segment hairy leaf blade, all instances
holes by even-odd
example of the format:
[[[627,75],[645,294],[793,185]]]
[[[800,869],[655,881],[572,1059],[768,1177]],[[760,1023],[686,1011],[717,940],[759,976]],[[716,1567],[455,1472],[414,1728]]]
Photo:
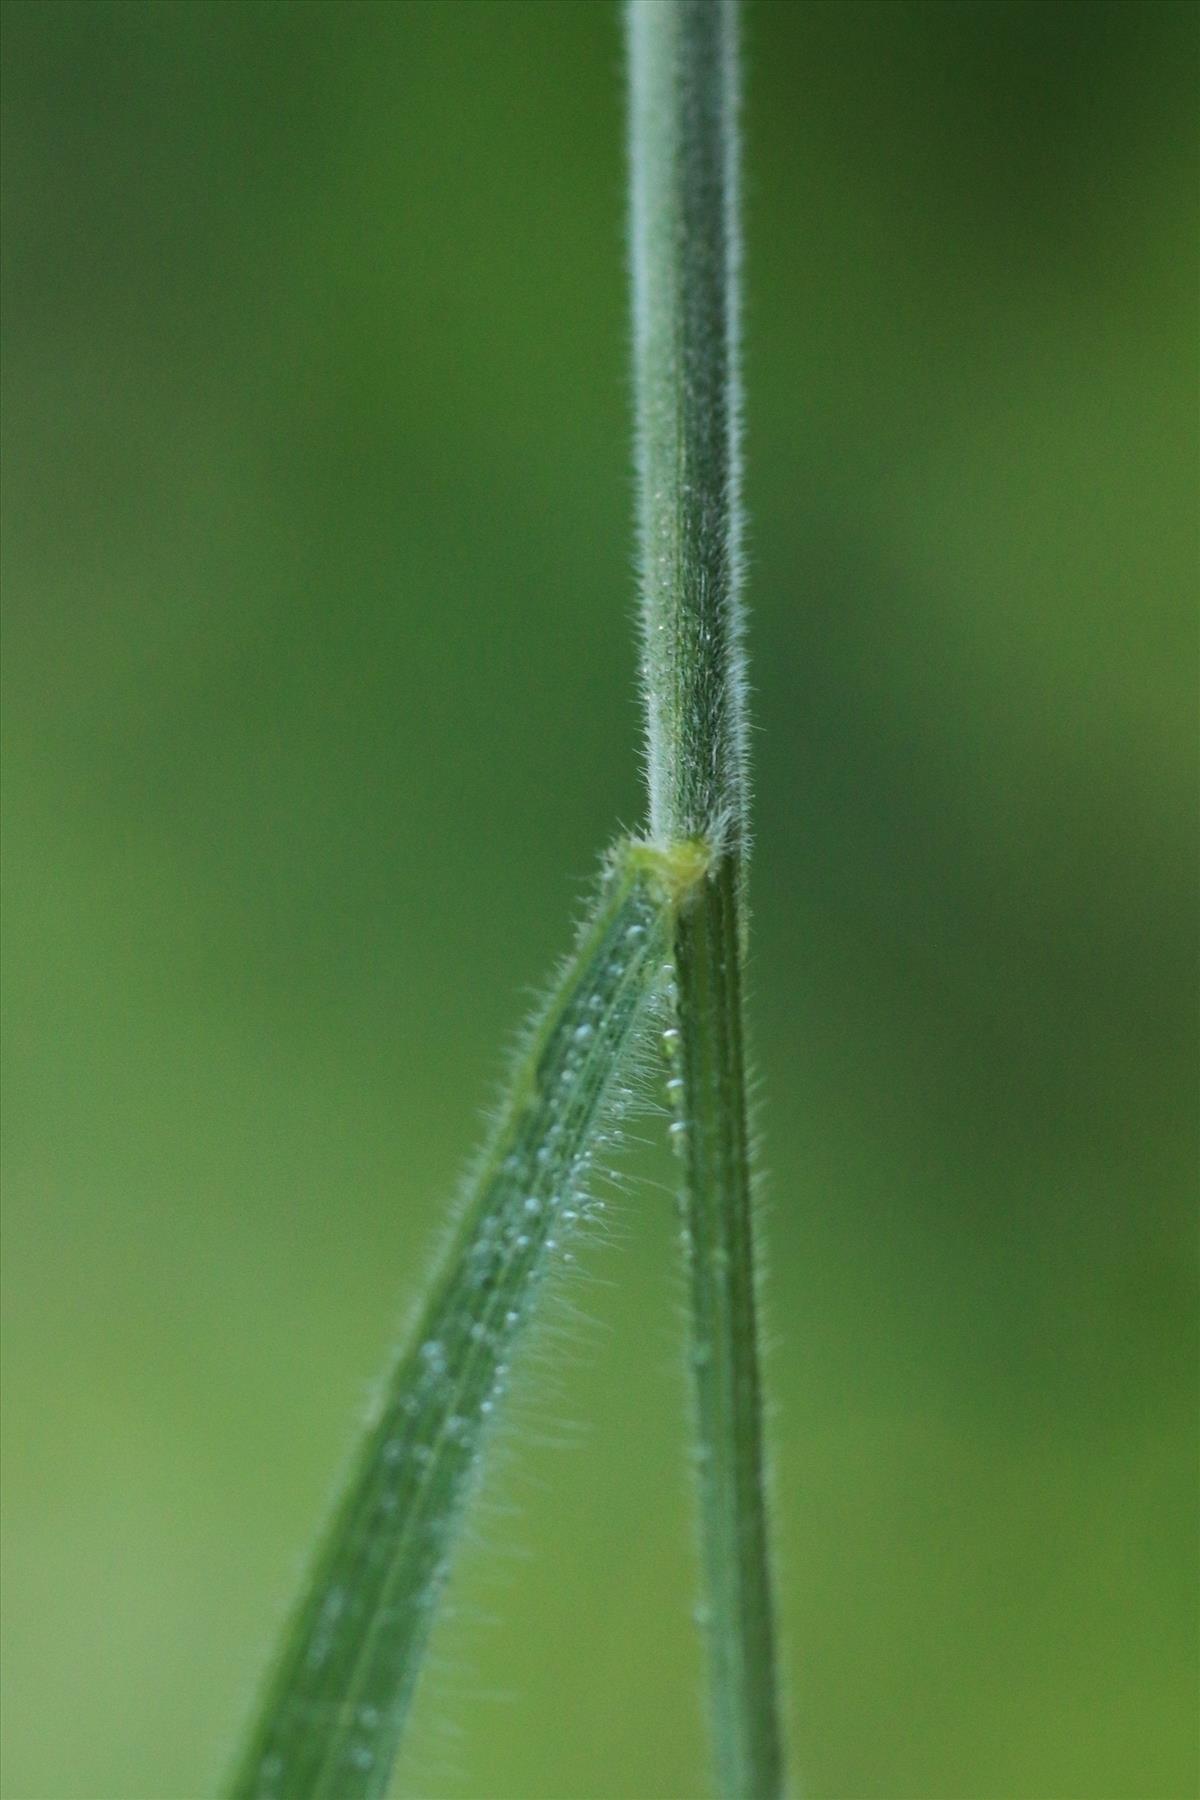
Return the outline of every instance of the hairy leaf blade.
[[[269,1680],[257,1726],[230,1790],[232,1800],[377,1800],[386,1790],[452,1549],[455,1527],[477,1471],[484,1440],[502,1396],[508,1361],[559,1244],[588,1208],[583,1194],[589,1143],[633,1034],[659,981],[676,904],[702,865],[626,844],[613,857],[600,899],[514,1066],[510,1092],[469,1186],[465,1217],[418,1327],[394,1368],[377,1420],[370,1426]]]

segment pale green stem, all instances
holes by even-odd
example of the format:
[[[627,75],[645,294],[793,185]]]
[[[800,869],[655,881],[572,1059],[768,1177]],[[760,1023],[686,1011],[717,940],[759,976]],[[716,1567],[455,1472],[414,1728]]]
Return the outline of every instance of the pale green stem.
[[[510,1359],[549,1266],[591,1210],[586,1191],[589,1146],[621,1061],[669,952],[674,911],[702,873],[704,861],[686,846],[671,856],[627,844],[613,858],[601,898],[514,1068],[510,1093],[471,1184],[464,1221],[430,1300],[391,1377],[380,1413],[369,1429],[270,1676],[257,1724],[231,1787],[232,1800],[374,1800],[385,1793],[466,1497],[478,1470],[483,1443],[502,1397]]]
[[[676,1143],[683,1157],[705,1627],[718,1784],[726,1800],[774,1800],[784,1785],[765,1488],[743,1024],[744,865],[748,839],[739,578],[737,60],[735,0],[630,0],[632,244],[643,632],[651,827],[655,840],[702,839],[713,848],[709,875],[675,923],[677,1018],[667,1035]]]

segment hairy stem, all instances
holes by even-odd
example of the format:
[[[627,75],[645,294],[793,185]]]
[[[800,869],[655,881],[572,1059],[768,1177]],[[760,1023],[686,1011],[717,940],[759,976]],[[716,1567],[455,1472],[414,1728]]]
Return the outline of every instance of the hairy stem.
[[[746,808],[743,700],[738,593],[740,550],[737,339],[736,16],[732,0],[631,0],[628,12],[631,87],[630,134],[634,339],[643,643],[651,836],[658,841],[712,837],[735,852],[743,846]]]
[[[771,1800],[784,1786],[765,1491],[743,1024],[744,865],[748,840],[739,575],[737,61],[735,0],[630,0],[632,230],[643,628],[651,830],[657,840],[704,839],[714,851],[707,879],[676,921],[677,1018],[667,1033],[675,1138],[683,1157],[704,1604],[718,1781],[729,1800]]]
[[[585,1187],[589,1142],[670,945],[674,912],[704,871],[703,858],[688,845],[669,855],[627,843],[612,860],[601,898],[516,1064],[508,1098],[470,1187],[463,1225],[366,1437],[271,1675],[256,1728],[231,1788],[232,1800],[367,1800],[385,1793],[451,1552],[458,1518],[479,1466],[482,1445],[502,1395],[511,1354],[556,1252],[590,1213]]]

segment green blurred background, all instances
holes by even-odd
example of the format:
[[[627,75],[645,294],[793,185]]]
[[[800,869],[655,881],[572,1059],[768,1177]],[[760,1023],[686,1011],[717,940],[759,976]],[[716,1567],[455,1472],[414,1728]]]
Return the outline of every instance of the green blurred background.
[[[513,1028],[558,954],[601,846],[639,818],[619,17],[606,0],[30,5],[5,7],[5,1800],[189,1800],[213,1792],[367,1390],[415,1293]],[[757,780],[753,1015],[763,1090],[777,1527],[792,1739],[809,1800],[1184,1800],[1196,1791],[1195,717],[1196,11],[1171,4],[774,4],[747,7],[748,456]],[[574,1298],[597,1320],[568,1359],[548,1346],[457,1581],[403,1772],[405,1793],[511,1800],[659,1800],[706,1791],[671,1201],[646,1185]]]

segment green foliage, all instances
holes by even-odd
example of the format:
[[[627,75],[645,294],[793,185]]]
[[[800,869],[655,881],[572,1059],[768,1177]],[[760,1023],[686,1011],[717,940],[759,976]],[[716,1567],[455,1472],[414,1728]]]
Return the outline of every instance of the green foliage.
[[[278,5],[14,2],[4,20],[3,943],[3,1755],[5,1800],[211,1795],[363,1405],[438,1240],[497,1049],[560,946],[574,882],[619,818],[641,826],[631,731],[619,11],[595,0]],[[752,1040],[767,1086],[759,1167],[769,1170],[770,1457],[781,1641],[803,1624],[785,1721],[804,1794],[1102,1800],[1195,1794],[1196,1549],[1195,1102],[1195,526],[1196,7],[1054,0],[948,5],[744,5],[748,587],[753,709]],[[660,1144],[567,1285],[596,1327],[548,1312],[471,1506],[404,1742],[401,1792],[443,1797],[685,1794],[704,1793],[698,1639],[690,1642],[678,1274]]]
[[[644,845],[626,844],[613,856],[601,897],[515,1065],[507,1098],[469,1187],[465,1220],[390,1380],[290,1626],[251,1741],[231,1790],[236,1800],[372,1800],[386,1791],[450,1558],[455,1530],[505,1388],[509,1365],[549,1268],[574,1254],[566,1247],[595,1211],[587,1186],[592,1138],[647,1002],[659,986],[675,913],[685,907],[705,864],[686,848],[667,857]]]
[[[771,1800],[783,1783],[765,1507],[742,1012],[740,894],[748,838],[738,580],[736,38],[734,0],[635,0],[629,10],[635,358],[651,843],[618,853],[605,897],[518,1067],[501,1125],[477,1175],[467,1223],[389,1387],[290,1630],[233,1795],[241,1800],[373,1800],[386,1790],[464,1501],[513,1351],[551,1252],[585,1208],[579,1189],[595,1122],[665,955],[674,954],[676,1018],[664,1033],[675,1139],[684,1163],[701,1529],[717,1775],[730,1800]]]
[[[709,1652],[712,1731],[720,1790],[732,1800],[757,1800],[780,1793],[784,1779],[766,1509],[742,994],[745,862],[749,839],[741,634],[738,325],[739,234],[736,0],[632,0],[629,9],[634,326],[643,611],[643,661],[652,831],[664,837],[704,837],[714,856],[697,905],[680,914],[676,927],[677,1019],[667,1036],[677,1144],[682,1154],[704,1601],[700,1610]]]
[[[698,903],[680,916],[676,924],[677,1026],[671,1038],[684,1184],[696,1441],[694,1460],[699,1499],[704,1594],[700,1609],[711,1670],[711,1725],[721,1794],[751,1800],[780,1793],[784,1780],[767,1520],[744,1040],[737,866],[728,855],[719,864]]]
[[[738,324],[737,60],[734,0],[632,0],[627,13],[630,84],[630,176],[639,540],[651,835],[660,841],[703,837],[720,846],[740,844],[745,834],[745,731],[741,666]]]

